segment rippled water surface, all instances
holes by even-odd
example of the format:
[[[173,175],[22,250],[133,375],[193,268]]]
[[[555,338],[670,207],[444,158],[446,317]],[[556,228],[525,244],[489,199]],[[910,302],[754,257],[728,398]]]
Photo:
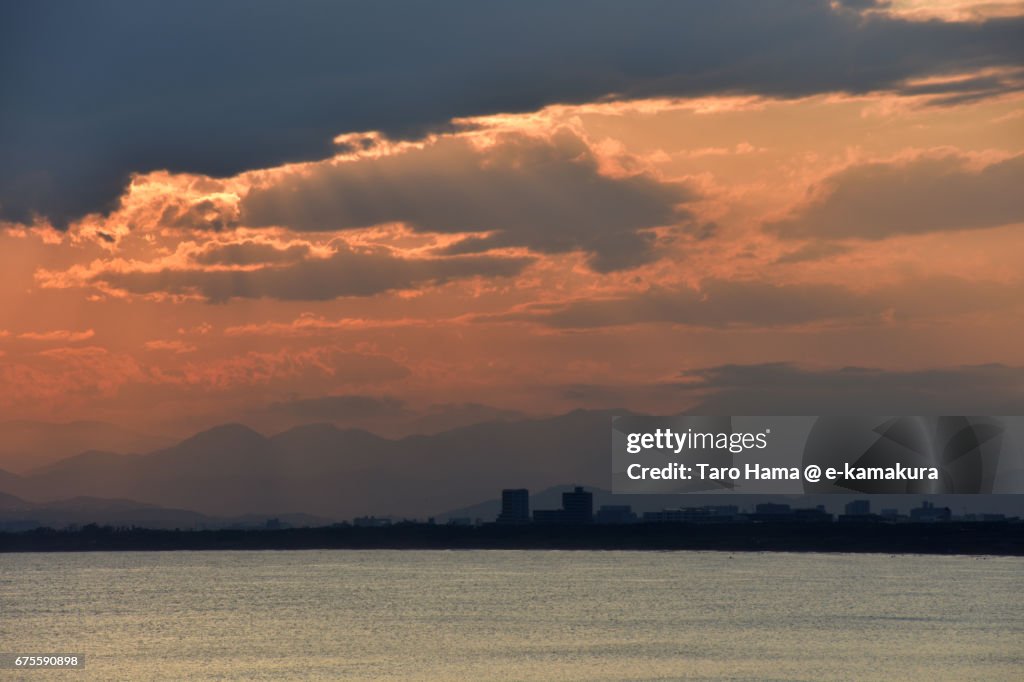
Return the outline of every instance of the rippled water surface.
[[[281,679],[606,680],[637,679],[816,680],[831,679],[1024,680],[1024,560],[1012,558],[852,555],[512,551],[223,552],[0,554],[0,652],[84,652],[86,670],[23,674],[29,679],[124,680],[167,679],[277,680]]]

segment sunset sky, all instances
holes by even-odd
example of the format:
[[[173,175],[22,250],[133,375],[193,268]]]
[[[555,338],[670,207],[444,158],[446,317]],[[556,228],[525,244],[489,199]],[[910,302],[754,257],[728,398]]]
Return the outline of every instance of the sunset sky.
[[[397,433],[468,423],[508,414],[550,415],[578,408],[622,407],[649,412],[821,413],[831,407],[916,414],[947,410],[1006,414],[1024,406],[1024,2],[772,2],[706,3],[302,3],[304,12],[288,3],[3,3],[0,28],[0,420],[103,420],[172,436],[233,420],[269,433],[298,423],[328,421]]]

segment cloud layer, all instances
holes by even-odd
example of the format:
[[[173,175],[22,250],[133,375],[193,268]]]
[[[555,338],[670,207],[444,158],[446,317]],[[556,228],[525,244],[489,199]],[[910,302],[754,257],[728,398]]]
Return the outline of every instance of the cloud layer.
[[[827,178],[823,183],[823,197],[805,207],[791,218],[768,224],[769,230],[787,238],[807,238],[840,239],[844,238],[881,239],[896,235],[985,228],[1024,222],[1024,155],[1019,155],[973,170],[967,157],[954,154],[941,156],[923,156],[910,161],[889,163],[876,162],[854,165]]]
[[[697,287],[655,287],[614,298],[579,300],[550,304],[533,304],[522,311],[479,317],[480,321],[533,322],[556,328],[579,329],[645,324],[672,324],[706,328],[749,327],[771,328],[832,321],[932,318],[1015,306],[1021,303],[1021,283],[971,282],[937,275],[925,281],[918,280],[861,291],[837,284],[811,283],[778,284],[764,281],[745,281],[705,280]]]
[[[639,230],[675,224],[690,217],[678,205],[695,197],[694,193],[678,183],[666,183],[645,175],[612,177],[600,172],[598,159],[584,140],[565,129],[547,137],[505,133],[481,149],[468,137],[444,137],[426,145],[391,154],[324,163],[275,174],[267,185],[250,190],[242,200],[240,222],[250,226],[282,226],[299,231],[345,230],[399,221],[417,230],[439,233],[492,233],[485,237],[465,240],[448,249],[448,253],[465,253],[503,247],[527,247],[542,254],[584,250],[596,270],[607,271],[641,264],[652,259],[651,236]]]
[[[448,125],[452,118],[535,110],[552,103],[583,103],[605,98],[674,97],[743,93],[793,98],[823,92],[864,92],[915,86],[911,80],[994,67],[1018,67],[1024,55],[1024,18],[1003,18],[973,23],[910,21],[887,13],[862,14],[825,1],[749,0],[725,3],[688,2],[486,3],[464,0],[395,7],[373,2],[341,3],[307,0],[300,6],[264,0],[166,3],[137,1],[55,8],[48,3],[5,3],[0,11],[0,149],[0,209],[6,218],[29,223],[38,212],[60,225],[84,213],[111,208],[130,175],[160,169],[228,176],[250,169],[330,156],[332,138],[341,132],[375,130],[406,137]],[[988,97],[1012,86],[983,88]],[[965,84],[972,97],[978,84]]]
[[[814,368],[786,362],[744,365],[734,364],[690,370],[682,373],[684,390],[705,393],[693,410],[696,414],[848,415],[861,414],[910,414],[980,414],[1001,415],[1020,414],[1024,407],[1024,368],[994,364],[911,370],[886,370],[872,367]]]
[[[234,298],[266,298],[295,301],[325,301],[341,297],[364,297],[390,291],[444,283],[452,280],[478,276],[491,277],[508,277],[518,273],[532,261],[528,258],[498,257],[475,255],[440,258],[402,258],[385,249],[355,250],[338,243],[335,252],[330,258],[301,260],[291,265],[229,270],[197,268],[164,269],[157,271],[113,269],[104,269],[72,284],[97,286],[105,290],[135,294],[165,294],[175,296],[199,296],[210,302],[221,303]]]
[[[267,429],[320,420],[405,434],[525,413],[541,415],[594,405],[661,412],[731,395],[806,410],[849,394],[868,406],[879,389],[911,413],[942,404],[1008,405],[1023,362],[1024,309],[1021,108],[1023,7],[998,20],[980,1],[809,2],[451,3],[400,7],[358,2],[115,3],[94,7],[7,2],[0,9],[0,215],[35,220],[30,226],[0,221],[0,405],[9,419],[96,420],[137,424],[168,435],[237,419]],[[683,376],[679,367],[744,369]],[[50,230],[35,211],[72,222]]]

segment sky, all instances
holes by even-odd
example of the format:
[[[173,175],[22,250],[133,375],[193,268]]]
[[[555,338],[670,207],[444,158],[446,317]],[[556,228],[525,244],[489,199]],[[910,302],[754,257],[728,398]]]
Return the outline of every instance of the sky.
[[[575,409],[625,408],[653,413],[816,414],[835,412],[1013,414],[1024,404],[1024,3],[995,1],[641,2],[410,3],[224,2],[4,3],[0,18],[0,420],[102,420],[172,436],[235,420],[266,432],[322,420],[394,434],[517,415],[552,415]]]

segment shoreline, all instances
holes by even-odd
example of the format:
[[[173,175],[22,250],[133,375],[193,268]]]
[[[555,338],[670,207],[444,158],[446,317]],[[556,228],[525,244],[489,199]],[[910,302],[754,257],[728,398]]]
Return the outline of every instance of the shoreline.
[[[412,523],[373,528],[346,526],[282,529],[163,530],[90,526],[73,530],[40,529],[0,533],[0,553],[131,551],[303,550],[349,549],[354,550],[484,550],[689,551],[953,555],[978,556],[1024,556],[1024,524],[1017,522],[863,524],[767,523],[713,524],[674,523],[572,526],[442,526]]]

